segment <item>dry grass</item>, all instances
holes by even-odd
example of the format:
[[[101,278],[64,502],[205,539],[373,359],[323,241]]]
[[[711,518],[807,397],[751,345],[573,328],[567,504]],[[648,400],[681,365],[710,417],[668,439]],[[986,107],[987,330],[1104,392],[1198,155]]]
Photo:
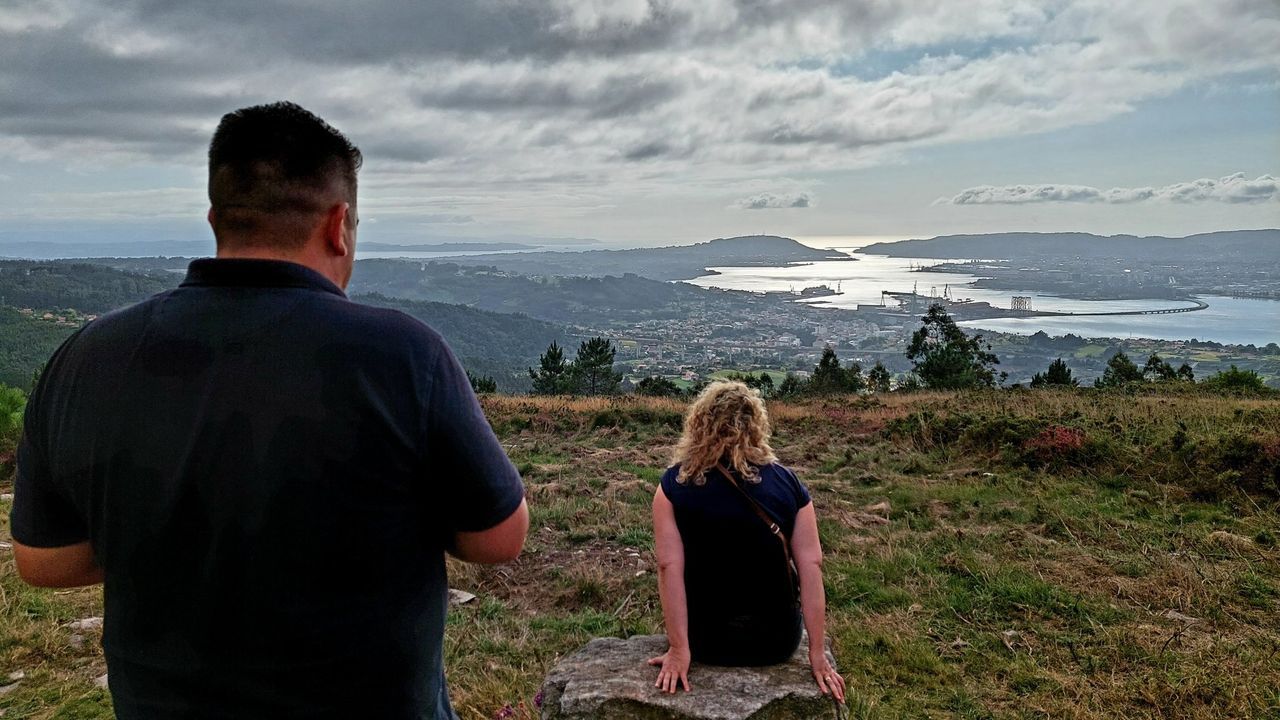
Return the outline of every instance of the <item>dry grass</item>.
[[[825,548],[830,632],[856,699],[854,718],[1280,718],[1280,513],[1275,496],[1247,488],[1265,488],[1266,465],[1248,462],[1206,492],[1206,463],[1239,435],[1267,438],[1280,431],[1280,402],[1206,397],[1131,396],[1089,392],[937,394],[770,403],[779,456],[798,470],[816,498]],[[464,719],[490,718],[505,705],[530,704],[549,666],[594,636],[656,632],[661,627],[648,520],[649,499],[679,431],[684,405],[673,400],[485,397],[485,410],[528,483],[534,522],[526,554],[510,565],[490,569],[451,562],[452,584],[480,596],[450,613],[446,654],[451,692]],[[98,613],[99,596],[92,591],[60,596],[24,588],[15,580],[5,557],[0,635],[0,672],[27,671],[27,680],[0,698],[8,717],[108,717],[101,693],[91,685],[102,664],[93,637],[79,650],[70,647],[67,620]],[[1057,423],[1086,429],[1096,453],[1031,463],[1017,445],[1019,436]],[[888,502],[887,513],[867,507]]]

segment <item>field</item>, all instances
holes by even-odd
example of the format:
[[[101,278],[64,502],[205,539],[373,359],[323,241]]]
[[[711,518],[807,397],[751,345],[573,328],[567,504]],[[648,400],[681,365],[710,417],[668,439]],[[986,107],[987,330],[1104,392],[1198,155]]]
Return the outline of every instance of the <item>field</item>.
[[[1082,391],[888,395],[771,404],[777,453],[807,484],[815,497],[826,554],[829,629],[839,664],[852,689],[851,718],[1280,718],[1280,401]],[[661,632],[647,506],[680,428],[682,404],[660,399],[576,400],[486,396],[489,418],[526,479],[534,519],[526,552],[516,563],[491,569],[452,563],[452,585],[479,597],[451,611],[445,647],[451,693],[463,719],[492,718],[507,705],[530,715],[541,678],[556,659],[595,636]],[[101,614],[98,590],[53,592],[28,589],[16,579],[5,549],[0,582],[0,677],[22,678],[0,689],[4,718],[109,718],[109,699],[93,683],[104,671],[96,628],[76,629],[71,622]]]

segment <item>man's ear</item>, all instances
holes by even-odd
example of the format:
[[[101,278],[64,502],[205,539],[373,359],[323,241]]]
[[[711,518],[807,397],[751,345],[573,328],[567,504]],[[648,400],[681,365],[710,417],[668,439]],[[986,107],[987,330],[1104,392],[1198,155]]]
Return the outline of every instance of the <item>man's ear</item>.
[[[211,206],[206,214],[207,221],[212,228],[215,224],[215,215],[214,210]]]
[[[327,211],[324,228],[325,243],[328,250],[337,256],[344,257],[352,251],[347,242],[347,235],[345,231],[347,215],[350,211],[350,203],[345,202],[334,205]]]

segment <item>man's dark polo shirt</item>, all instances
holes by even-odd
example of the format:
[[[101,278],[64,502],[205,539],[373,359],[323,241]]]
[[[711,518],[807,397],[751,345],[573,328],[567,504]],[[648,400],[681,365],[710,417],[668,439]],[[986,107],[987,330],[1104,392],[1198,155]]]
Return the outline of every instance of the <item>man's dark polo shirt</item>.
[[[12,515],[13,538],[32,547],[58,547],[89,540],[106,575],[104,641],[112,694],[120,718],[218,717],[453,718],[444,684],[441,648],[447,589],[443,552],[454,532],[489,529],[518,509],[524,487],[482,414],[463,370],[438,334],[403,313],[351,303],[328,279],[298,264],[257,260],[196,260],[181,287],[96,320],[71,337],[53,356],[28,406]]]

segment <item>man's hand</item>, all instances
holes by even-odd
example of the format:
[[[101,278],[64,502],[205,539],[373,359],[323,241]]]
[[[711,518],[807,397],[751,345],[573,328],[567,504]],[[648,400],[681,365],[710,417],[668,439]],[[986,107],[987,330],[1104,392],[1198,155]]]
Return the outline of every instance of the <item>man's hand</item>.
[[[451,554],[467,562],[490,564],[509,562],[515,559],[523,548],[529,525],[529,515],[526,501],[522,501],[519,507],[506,519],[489,529],[476,532],[457,532]]]
[[[63,588],[93,585],[103,581],[103,571],[96,563],[92,547],[87,541],[72,545],[52,548],[29,547],[14,540],[13,548],[18,574],[27,583],[36,587]]]
[[[670,647],[667,653],[647,660],[649,665],[658,665],[662,666],[654,686],[666,693],[675,693],[679,684],[683,683],[686,693],[691,689],[687,676],[691,661],[691,656],[689,648],[682,648]]]

